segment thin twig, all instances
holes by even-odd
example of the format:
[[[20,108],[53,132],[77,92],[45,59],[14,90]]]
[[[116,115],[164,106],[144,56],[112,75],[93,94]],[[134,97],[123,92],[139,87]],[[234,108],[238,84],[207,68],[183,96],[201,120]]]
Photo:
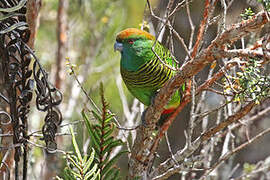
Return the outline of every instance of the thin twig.
[[[189,0],[186,0],[186,10],[188,18],[191,31],[189,40],[189,44],[188,49],[191,50],[192,48],[194,35],[195,29],[195,27],[192,20],[190,12],[190,7],[188,1]]]
[[[263,136],[268,133],[270,133],[270,128],[267,129],[258,134],[254,137],[248,141],[240,145],[234,149],[227,153],[217,162],[208,170],[204,173],[204,175],[200,178],[201,180],[207,177],[208,173],[209,174],[215,169],[222,163],[229,158],[234,154],[241,150],[252,143],[256,140],[257,140]]]
[[[174,157],[171,147],[168,136],[168,135],[167,131],[165,134],[165,138],[168,149],[170,153],[171,157],[175,162],[177,164],[178,166],[178,164]]]
[[[235,122],[243,117],[255,106],[255,102],[253,101],[252,101],[245,106],[236,113],[233,115],[232,115],[226,120],[222,122],[216,126],[212,128],[203,134],[202,137],[203,141],[205,141],[212,137],[212,136],[218,132],[219,132],[223,129],[227,127],[231,124]]]

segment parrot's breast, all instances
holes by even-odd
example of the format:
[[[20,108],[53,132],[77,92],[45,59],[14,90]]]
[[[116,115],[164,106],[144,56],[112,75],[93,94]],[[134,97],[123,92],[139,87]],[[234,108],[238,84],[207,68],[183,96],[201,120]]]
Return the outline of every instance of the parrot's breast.
[[[121,67],[121,74],[124,81],[127,86],[140,88],[151,89],[158,89],[162,87],[165,83],[168,80],[172,77],[173,73],[169,68],[164,66],[163,64],[159,63],[157,59],[148,62],[142,65],[138,70],[139,71],[128,71]]]
[[[154,60],[148,61],[148,62],[139,67],[140,68],[136,71],[128,71],[124,68],[121,65],[121,69],[120,69],[122,77],[123,80],[130,92],[140,101],[144,104],[148,106],[149,106],[151,102],[151,98],[156,94],[157,90],[161,88],[173,75],[174,72],[170,69],[159,62],[160,61],[156,59]]]

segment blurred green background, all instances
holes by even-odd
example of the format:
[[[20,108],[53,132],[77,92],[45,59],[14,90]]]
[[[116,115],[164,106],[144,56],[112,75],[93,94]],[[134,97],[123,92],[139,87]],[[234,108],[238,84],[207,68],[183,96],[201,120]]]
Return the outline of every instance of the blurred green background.
[[[139,27],[139,25],[142,21],[144,13],[145,1],[143,0],[134,1],[118,0],[80,0],[82,1],[72,0],[69,5],[68,14],[68,30],[67,34],[68,50],[65,55],[72,63],[77,65],[76,72],[84,77],[83,79],[83,83],[85,87],[89,92],[92,98],[97,102],[99,101],[98,96],[98,88],[101,81],[105,84],[105,92],[108,102],[113,102],[111,107],[113,112],[118,114],[122,114],[122,109],[120,99],[117,88],[115,84],[115,78],[118,73],[119,75],[119,62],[120,54],[113,51],[113,46],[117,32],[127,27]],[[41,11],[40,24],[37,35],[35,48],[38,56],[47,70],[51,72],[55,71],[55,64],[57,47],[56,28],[57,24],[56,20],[58,4],[58,1],[52,0],[44,0]],[[61,89],[64,93],[64,102],[68,102],[74,82],[72,78],[66,73],[65,81],[62,85],[66,88]],[[85,97],[79,97],[79,102],[85,102]],[[51,78],[52,82],[54,80],[52,76]],[[132,98],[128,95],[129,99]]]

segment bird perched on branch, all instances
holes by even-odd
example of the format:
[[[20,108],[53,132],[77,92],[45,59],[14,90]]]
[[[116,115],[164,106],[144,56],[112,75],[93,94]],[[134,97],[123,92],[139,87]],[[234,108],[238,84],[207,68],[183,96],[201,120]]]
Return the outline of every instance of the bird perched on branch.
[[[173,58],[169,50],[162,45],[157,41],[156,41],[154,36],[145,31],[134,28],[129,28],[122,31],[117,34],[116,41],[114,45],[114,50],[120,51],[121,55],[120,70],[122,78],[124,82],[131,94],[137,98],[141,102],[148,107],[150,105],[153,98],[162,86],[170,79],[175,75],[176,71],[176,64],[173,60]],[[164,108],[163,115],[172,113],[175,109],[180,103],[180,94],[177,90],[168,103]]]

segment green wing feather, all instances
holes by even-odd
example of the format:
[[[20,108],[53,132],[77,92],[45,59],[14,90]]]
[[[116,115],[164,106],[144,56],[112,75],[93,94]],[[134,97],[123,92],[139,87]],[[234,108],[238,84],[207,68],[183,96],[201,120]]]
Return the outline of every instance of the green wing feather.
[[[176,66],[173,62],[172,57],[168,49],[167,49],[159,43],[157,41],[154,47],[154,50],[157,56],[152,52],[152,54],[147,53],[147,56],[141,58],[152,58],[150,59],[145,59],[145,63],[140,66],[137,71],[128,71],[123,67],[121,65],[121,74],[124,81],[127,87],[132,94],[143,103],[148,106],[151,104],[151,99],[164,84],[170,79],[174,76],[175,72],[172,68]],[[173,96],[168,104],[164,109],[174,108],[180,103],[180,99],[179,92],[176,92]],[[160,58],[163,62],[163,63],[158,59]],[[151,48],[150,46],[146,48]]]

